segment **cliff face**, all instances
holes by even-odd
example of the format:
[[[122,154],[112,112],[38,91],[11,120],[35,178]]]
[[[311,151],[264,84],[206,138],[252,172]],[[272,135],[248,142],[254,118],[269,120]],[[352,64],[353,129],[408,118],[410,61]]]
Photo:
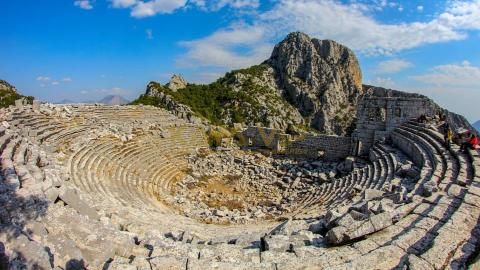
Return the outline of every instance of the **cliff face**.
[[[357,59],[351,50],[335,41],[312,39],[305,34],[297,32],[288,35],[283,41],[276,45],[270,58],[267,62],[275,71],[277,86],[290,103],[295,106],[310,126],[324,133],[345,134],[347,128],[351,125],[355,115],[355,107],[358,96],[362,94],[362,85],[361,72]]]
[[[285,39],[275,46],[270,58],[262,64],[245,69],[230,72],[216,82],[206,86],[215,91],[229,92],[221,95],[220,104],[221,109],[217,118],[221,118],[221,122],[228,125],[238,122],[248,125],[261,124],[267,127],[285,129],[292,126],[302,129],[314,128],[320,132],[329,134],[346,135],[351,129],[356,113],[357,98],[363,93],[360,68],[357,59],[352,51],[346,47],[333,41],[312,39],[304,33],[296,32],[288,35]],[[179,89],[172,90],[179,93],[171,96],[181,96],[190,91],[193,85],[187,85]],[[153,90],[147,88],[146,96],[159,96],[160,88]],[[183,98],[181,103],[196,112],[195,106],[189,104],[189,99]]]

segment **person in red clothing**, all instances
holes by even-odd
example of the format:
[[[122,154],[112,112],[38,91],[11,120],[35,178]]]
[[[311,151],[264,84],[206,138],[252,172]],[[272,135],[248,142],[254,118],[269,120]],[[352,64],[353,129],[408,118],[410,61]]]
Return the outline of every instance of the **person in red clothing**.
[[[466,148],[475,149],[475,146],[478,145],[478,140],[477,136],[473,133],[471,133],[469,139],[463,143],[462,144],[460,149],[461,151],[465,151],[468,149]]]

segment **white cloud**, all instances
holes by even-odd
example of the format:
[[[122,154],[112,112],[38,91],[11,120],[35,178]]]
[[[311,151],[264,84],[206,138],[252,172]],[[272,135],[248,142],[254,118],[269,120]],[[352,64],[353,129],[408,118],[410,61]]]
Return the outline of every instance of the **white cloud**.
[[[239,23],[216,31],[210,35],[200,39],[179,43],[187,49],[186,53],[177,60],[182,65],[186,64],[234,68],[247,66],[268,58],[274,43],[290,32],[299,31],[305,32],[311,36],[322,39],[333,39],[361,53],[368,54],[387,54],[428,44],[466,39],[469,35],[463,30],[480,29],[480,0],[472,2],[452,1],[443,13],[429,21],[392,24],[381,23],[373,18],[368,8],[356,2],[349,4],[328,0],[280,0],[269,10],[258,14],[251,24]],[[378,7],[389,3],[377,2]]]
[[[147,39],[151,40],[152,38],[153,40],[153,33],[152,29],[146,29],[145,31]]]
[[[263,27],[241,25],[237,25],[227,29],[220,30],[205,38],[186,42],[181,42],[181,45],[187,48],[187,53],[177,61],[180,66],[208,66],[229,68],[235,68],[246,67],[260,62],[266,59],[271,52],[272,45],[268,43],[264,40],[265,34]],[[248,53],[239,53],[235,50],[241,47],[248,48]]]
[[[462,29],[480,29],[480,0],[475,0],[471,1],[453,1],[446,11],[439,16],[438,20],[443,26],[448,27]]]
[[[72,79],[70,77],[66,77],[61,80],[64,82],[72,82]]]
[[[378,74],[390,74],[399,72],[413,66],[413,64],[412,63],[402,59],[390,59],[392,60],[387,60],[379,62],[377,67],[374,71]]]
[[[79,92],[83,95],[89,94],[88,93],[88,91],[87,91],[84,90]]]
[[[381,87],[388,88],[392,88],[396,86],[396,84],[391,78],[387,77],[375,77],[374,79],[366,81],[365,83],[368,85],[378,86]]]
[[[225,7],[228,7],[236,9],[251,8],[258,8],[260,4],[260,0],[208,0],[210,1],[202,0],[191,0],[190,2],[195,5],[205,10],[215,11],[221,9]]]
[[[150,17],[159,14],[166,14],[171,13],[176,10],[180,8],[184,7],[188,0],[152,0],[150,1],[138,1],[133,7],[131,12],[131,16],[138,18]]]
[[[401,6],[399,8],[398,6],[398,11],[401,12],[405,9]]]
[[[74,5],[82,9],[89,10],[93,9],[93,7],[90,1],[91,0],[76,0],[75,2],[74,0]]]
[[[392,8],[399,6],[399,4],[395,2],[390,2],[389,1],[388,6]]]
[[[474,66],[467,61],[465,61],[460,64],[454,64],[440,65],[435,67],[431,69],[429,73],[421,75],[415,76],[410,77],[417,81],[422,82],[426,84],[436,86],[440,86],[448,88],[479,89],[480,87],[480,67]]]
[[[369,8],[355,1],[350,4],[343,4],[339,1],[325,0],[280,0],[269,10],[258,14],[250,24],[242,23],[233,24],[229,27],[218,30],[206,37],[181,43],[187,50],[185,54],[178,59],[178,63],[184,65],[189,63],[193,65],[225,67],[231,68],[248,66],[267,58],[273,48],[272,44],[285,36],[288,32],[299,31],[305,32],[311,36],[322,39],[333,39],[361,53],[368,54],[387,54],[428,44],[466,39],[469,35],[463,30],[480,29],[480,0],[476,0],[471,3],[465,3],[458,1],[451,1],[445,11],[430,21],[390,24],[379,22],[373,18]],[[388,5],[388,2],[378,1],[377,6]]]
[[[136,4],[137,4],[138,0],[110,0],[113,6],[113,7],[118,8],[125,8],[130,7]]]
[[[50,79],[50,77],[43,76],[39,76],[35,79],[38,81],[49,81]]]
[[[189,1],[185,0],[109,0],[114,8],[131,8],[131,17],[141,18],[154,16],[158,14],[167,14],[172,13],[177,10],[183,8],[195,6],[205,11],[216,11],[225,7],[229,7],[235,9],[254,9],[260,6],[260,0],[191,0]],[[85,0],[79,0],[82,1],[89,1]]]
[[[273,9],[261,15],[261,24],[271,25],[271,30],[283,35],[287,32],[301,30],[315,37],[333,39],[345,44],[354,49],[364,52],[382,54],[417,47],[425,44],[457,40],[467,38],[465,33],[457,31],[456,27],[448,26],[437,18],[427,22],[419,22],[392,24],[387,24],[376,21],[366,12],[351,5],[343,4],[335,1],[321,0],[281,0]],[[466,15],[460,12],[456,15],[451,15],[457,18]]]
[[[423,12],[424,8],[422,5],[419,5],[419,7],[418,5],[416,9],[418,10],[416,11]]]
[[[51,85],[57,85],[61,84],[57,81],[53,81],[52,83],[51,81]]]

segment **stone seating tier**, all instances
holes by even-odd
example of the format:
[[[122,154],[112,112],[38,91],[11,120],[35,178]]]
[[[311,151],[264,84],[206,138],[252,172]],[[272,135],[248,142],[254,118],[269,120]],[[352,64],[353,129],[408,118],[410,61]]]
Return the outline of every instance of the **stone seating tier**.
[[[24,263],[28,268],[41,267],[45,269],[64,267],[74,259],[81,260],[91,269],[304,269],[465,269],[478,253],[480,207],[480,154],[477,149],[461,153],[456,145],[449,150],[444,147],[442,135],[435,130],[414,122],[406,123],[391,133],[392,144],[377,143],[370,150],[370,163],[354,169],[351,173],[299,190],[291,186],[284,192],[297,192],[299,201],[293,202],[296,208],[288,221],[226,226],[201,223],[183,216],[170,204],[177,182],[186,175],[188,155],[207,145],[204,131],[199,127],[187,124],[164,111],[146,106],[72,106],[58,109],[58,113],[66,113],[66,118],[24,110],[16,110],[9,116],[16,124],[7,129],[0,129],[1,189],[0,203],[5,206],[0,212],[0,238],[11,258],[25,257]],[[137,133],[126,141],[110,135],[90,136],[93,130],[108,122],[138,120],[159,123],[168,137],[146,131]],[[329,239],[342,225],[348,237],[360,235],[346,242],[332,244]],[[410,170],[411,176],[399,175],[410,159],[417,169]],[[74,117],[84,117],[86,122],[72,123]],[[364,218],[360,212],[364,210],[376,213]],[[356,224],[362,224],[351,235],[349,230]],[[62,153],[52,151],[62,146]],[[39,213],[29,219],[33,210]],[[351,220],[353,208],[356,220]],[[41,106],[40,111],[52,110]]]

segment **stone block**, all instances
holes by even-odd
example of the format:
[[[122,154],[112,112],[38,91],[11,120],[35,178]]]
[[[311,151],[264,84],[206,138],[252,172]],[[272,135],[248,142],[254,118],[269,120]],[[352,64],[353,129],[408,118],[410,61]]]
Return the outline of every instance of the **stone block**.
[[[15,107],[19,109],[22,109],[23,107],[23,99],[18,99],[16,100],[15,101]]]
[[[33,100],[32,107],[33,110],[38,111],[40,110],[40,101],[38,100]]]
[[[85,215],[92,219],[98,220],[99,219],[99,215],[98,214],[95,210],[88,206],[88,204],[81,199],[78,195],[75,190],[64,186],[62,186],[59,190],[59,198],[78,212],[83,215]]]
[[[328,231],[326,235],[326,239],[329,243],[336,244],[342,243],[348,240],[348,232],[347,228],[341,226],[337,226]]]
[[[383,197],[384,193],[383,191],[375,189],[366,189],[364,192],[364,200],[368,201],[376,199]]]
[[[52,187],[45,190],[44,189],[44,193],[47,199],[51,202],[55,202],[57,199],[59,195],[59,190],[57,189],[58,188]]]
[[[393,224],[389,213],[383,213],[381,214],[371,216],[368,220],[362,221],[356,221],[347,227],[343,226],[338,226],[334,228],[327,232],[326,237],[328,243],[338,245],[346,242],[352,240],[359,238],[383,229]]]
[[[15,242],[7,243],[10,248],[14,251],[14,253],[24,258],[27,269],[51,269],[52,267],[49,254],[46,251],[44,246],[39,243],[35,241],[31,241],[24,235],[20,235],[15,238]],[[16,269],[14,266],[12,269]]]
[[[159,257],[155,257],[148,260],[152,269],[159,269],[178,270],[182,270],[187,269],[187,259],[185,258],[180,259],[180,258],[171,257],[165,256],[167,257],[163,257],[157,256]]]
[[[385,212],[386,213],[383,213],[371,216],[370,219],[375,231],[378,231],[391,225],[392,225],[392,220],[389,213]]]

